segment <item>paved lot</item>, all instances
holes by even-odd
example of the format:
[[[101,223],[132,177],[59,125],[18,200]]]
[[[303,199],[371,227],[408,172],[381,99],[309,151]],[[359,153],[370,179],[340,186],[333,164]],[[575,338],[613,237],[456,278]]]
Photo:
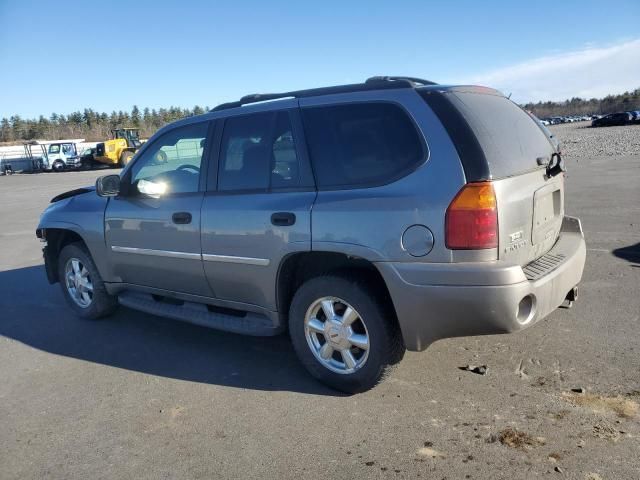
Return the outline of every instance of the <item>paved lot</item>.
[[[569,160],[567,211],[583,219],[589,251],[579,302],[572,310],[559,310],[531,329],[514,335],[453,339],[438,342],[421,354],[408,353],[390,380],[366,394],[342,397],[313,381],[299,365],[286,336],[265,339],[235,336],[122,309],[113,318],[98,322],[78,321],[65,305],[58,286],[47,285],[34,230],[40,213],[54,193],[93,182],[97,172],[0,176],[0,478],[395,478],[496,478],[521,479],[537,477],[627,479],[640,478],[640,427],[637,408],[640,396],[640,156]],[[486,377],[457,368],[470,363],[490,366]],[[587,394],[571,394],[571,388],[585,387]]]

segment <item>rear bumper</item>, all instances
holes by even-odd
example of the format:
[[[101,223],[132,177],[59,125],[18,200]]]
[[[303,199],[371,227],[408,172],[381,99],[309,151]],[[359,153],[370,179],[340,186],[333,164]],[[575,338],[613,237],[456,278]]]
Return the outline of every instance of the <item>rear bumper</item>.
[[[537,275],[535,280],[528,280],[522,267],[501,262],[437,264],[421,263],[403,263],[381,262],[376,264],[389,289],[396,311],[406,347],[410,350],[422,350],[438,339],[461,336],[507,333],[523,329],[536,323],[561,305],[570,290],[581,281],[586,255],[586,247],[579,219],[565,217],[559,237],[549,254],[562,259],[541,275]]]

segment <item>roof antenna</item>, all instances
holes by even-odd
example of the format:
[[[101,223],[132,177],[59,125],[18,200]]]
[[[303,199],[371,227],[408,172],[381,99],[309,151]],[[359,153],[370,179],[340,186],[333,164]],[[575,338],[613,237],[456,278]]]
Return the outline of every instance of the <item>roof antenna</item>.
[[[510,92],[507,98],[510,99],[512,94],[512,92]]]

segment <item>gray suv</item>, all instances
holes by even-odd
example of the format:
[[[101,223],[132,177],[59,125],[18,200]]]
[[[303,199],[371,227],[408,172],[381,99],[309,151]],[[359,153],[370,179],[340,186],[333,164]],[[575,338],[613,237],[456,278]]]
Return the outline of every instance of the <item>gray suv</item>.
[[[57,195],[42,216],[36,233],[43,242],[48,281],[59,284],[71,308],[82,318],[95,319],[111,314],[118,305],[232,332],[253,335],[275,335],[287,330],[300,360],[313,376],[337,389],[354,393],[371,388],[402,358],[405,350],[422,351],[436,340],[449,337],[514,332],[534,324],[560,306],[574,301],[585,261],[585,245],[580,220],[564,215],[564,167],[559,154],[538,124],[524,110],[495,90],[473,86],[444,86],[409,77],[373,77],[364,83],[276,94],[252,95],[162,128],[139,151],[120,175],[101,176],[95,186]]]

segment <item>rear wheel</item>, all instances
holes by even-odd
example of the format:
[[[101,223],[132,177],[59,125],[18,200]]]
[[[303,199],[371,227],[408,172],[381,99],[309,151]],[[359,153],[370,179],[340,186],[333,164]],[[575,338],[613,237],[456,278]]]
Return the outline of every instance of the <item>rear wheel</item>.
[[[109,295],[106,290],[100,275],[90,255],[81,243],[73,243],[64,247],[60,253],[58,260],[58,274],[63,293],[70,307],[81,317],[87,319],[97,319],[112,314],[118,306],[116,297]]]
[[[125,151],[121,153],[121,154],[119,162],[119,166],[122,167],[126,166],[129,162],[133,156],[133,152],[129,151]]]
[[[336,389],[351,393],[363,392],[376,385],[404,356],[404,345],[393,313],[375,289],[347,277],[333,276],[324,276],[309,280],[298,289],[291,304],[289,319],[289,331],[295,349],[302,363],[315,378]]]

